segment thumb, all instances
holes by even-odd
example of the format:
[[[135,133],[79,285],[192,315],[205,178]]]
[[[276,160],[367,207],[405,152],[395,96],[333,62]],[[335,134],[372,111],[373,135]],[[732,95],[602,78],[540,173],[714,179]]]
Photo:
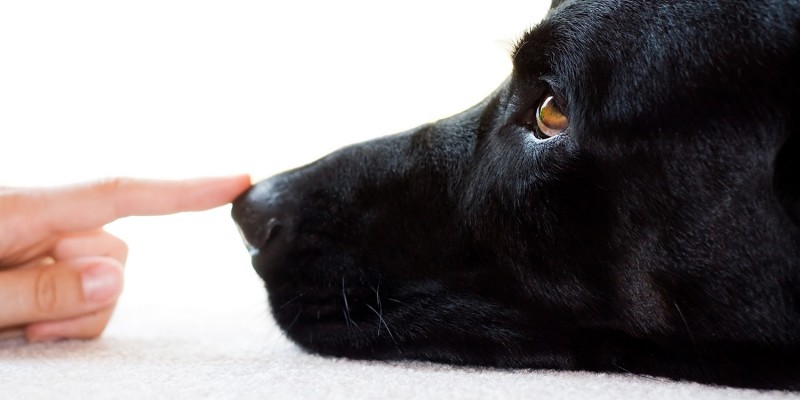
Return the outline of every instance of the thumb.
[[[123,283],[123,265],[118,261],[109,257],[82,257],[29,268],[13,269],[0,272],[0,327],[9,327],[50,320],[56,320],[80,316],[106,307],[114,303],[121,291]]]

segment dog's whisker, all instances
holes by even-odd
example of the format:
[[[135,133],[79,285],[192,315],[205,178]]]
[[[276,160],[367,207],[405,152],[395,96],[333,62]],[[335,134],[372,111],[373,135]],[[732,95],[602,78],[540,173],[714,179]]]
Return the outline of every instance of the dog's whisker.
[[[376,296],[377,305],[378,303],[380,306],[380,302],[381,303],[379,291],[380,291],[381,279],[379,278],[378,282],[375,288],[371,289],[375,292]]]
[[[381,281],[379,277],[379,279],[376,287],[372,288],[372,289],[376,296],[376,303],[378,307],[378,314],[380,319],[382,320],[382,315],[383,311],[382,308],[382,304],[380,296],[380,287]],[[380,321],[377,325],[377,336],[380,336],[381,329],[381,325]],[[368,307],[374,311],[374,309],[368,305]]]
[[[350,309],[347,297],[345,286],[345,281],[343,276],[342,279],[342,296],[344,303],[344,307],[343,311],[345,319],[348,328],[352,333],[352,327],[354,326],[358,329],[358,324],[353,320],[350,313]]]
[[[366,305],[371,311],[377,315],[379,320],[378,323],[379,328],[378,335],[380,332],[380,328],[381,324],[385,327],[390,338],[397,346],[398,342],[395,339],[388,325],[383,317],[381,313],[376,310],[371,306],[370,305]]]
[[[375,312],[374,308],[368,305],[366,306],[375,313],[378,314],[379,320],[377,324],[376,323],[377,326],[376,337],[380,337],[380,335],[382,327],[382,316],[377,312]]]
[[[616,363],[616,361],[611,361],[611,364],[615,367],[624,372],[642,378],[655,381],[660,381],[660,379],[648,375],[644,375],[636,373]]]
[[[298,321],[302,311],[302,309],[300,309],[292,321],[285,330],[287,332],[291,331],[291,330],[297,322]]]
[[[691,330],[686,319],[683,314],[682,311],[676,301],[673,303],[685,327],[689,337],[694,349],[694,351],[700,364],[701,368],[706,375],[708,375],[707,369],[698,347],[697,343]]]
[[[611,361],[611,364],[617,368],[622,371],[630,374],[634,374],[633,372],[621,366],[614,361]]]
[[[379,292],[379,283],[377,288],[372,288],[373,292],[377,293],[376,294],[376,301],[380,311],[379,313],[382,313],[382,309],[380,305],[380,298],[378,294]],[[377,325],[377,329],[376,336],[379,337],[381,332],[381,324],[380,321]],[[367,307],[368,307],[374,311],[374,310],[371,306],[367,305]],[[381,315],[379,315],[380,319]]]
[[[352,332],[352,328],[350,323],[350,319],[348,315],[347,316],[347,311],[343,309],[343,314],[348,330],[348,331]]]
[[[279,309],[281,309],[287,306],[296,300],[304,295],[304,293],[299,293],[299,294],[292,298],[279,307]]]
[[[355,328],[359,328],[359,325],[354,321],[349,313],[348,312],[347,316],[350,322]]]
[[[342,295],[345,307],[346,312],[349,314],[350,311],[346,293],[345,288],[345,281],[343,276],[342,281]]]

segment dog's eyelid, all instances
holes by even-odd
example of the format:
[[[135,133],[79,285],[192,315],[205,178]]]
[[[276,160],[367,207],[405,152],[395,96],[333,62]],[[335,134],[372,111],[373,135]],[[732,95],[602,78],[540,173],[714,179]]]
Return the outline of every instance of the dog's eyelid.
[[[556,103],[562,106],[566,106],[566,99],[564,95],[563,96],[564,91],[563,86],[555,76],[551,74],[547,74],[539,77],[540,84],[546,88],[545,91],[550,93],[555,99]]]
[[[543,74],[545,75],[541,75],[538,79],[542,84],[547,86],[550,90],[558,89],[561,87],[558,83],[558,80],[551,74]]]

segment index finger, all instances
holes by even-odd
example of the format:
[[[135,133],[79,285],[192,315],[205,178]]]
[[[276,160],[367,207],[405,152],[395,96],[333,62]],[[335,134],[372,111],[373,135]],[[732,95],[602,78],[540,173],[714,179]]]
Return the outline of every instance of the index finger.
[[[95,229],[122,217],[135,216],[163,215],[187,211],[198,211],[213,208],[230,202],[238,195],[250,186],[250,178],[246,174],[238,176],[169,181],[165,180],[150,180],[127,178],[115,178],[91,183],[46,190],[39,196],[33,207],[33,218],[44,223],[48,232],[71,232]]]

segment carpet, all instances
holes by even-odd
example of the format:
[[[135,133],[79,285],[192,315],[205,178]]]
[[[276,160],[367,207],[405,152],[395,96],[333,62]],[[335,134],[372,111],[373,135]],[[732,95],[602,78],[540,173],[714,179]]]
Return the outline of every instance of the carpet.
[[[210,211],[155,218],[136,218],[119,221],[108,227],[111,232],[126,239],[132,249],[126,271],[126,287],[112,321],[101,339],[90,341],[67,341],[45,344],[28,344],[20,339],[0,340],[0,398],[7,399],[368,399],[385,398],[422,399],[711,399],[770,399],[799,398],[796,394],[725,388],[621,374],[468,368],[421,362],[375,362],[328,358],[307,354],[286,339],[270,317],[261,283],[250,267],[246,253],[228,216],[229,206]]]

